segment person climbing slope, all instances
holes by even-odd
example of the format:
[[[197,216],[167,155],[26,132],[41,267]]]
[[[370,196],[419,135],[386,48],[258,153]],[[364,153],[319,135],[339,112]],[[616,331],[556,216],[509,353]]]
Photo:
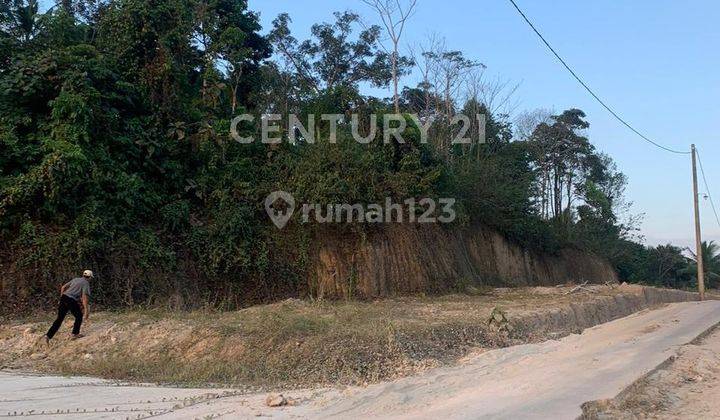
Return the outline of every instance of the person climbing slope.
[[[61,286],[60,291],[60,299],[58,307],[58,314],[56,319],[46,334],[45,339],[48,344],[63,323],[64,319],[68,312],[72,313],[75,319],[72,331],[72,339],[81,338],[80,330],[83,320],[87,321],[89,316],[90,280],[94,278],[93,272],[89,270],[84,270],[82,277],[75,278]]]

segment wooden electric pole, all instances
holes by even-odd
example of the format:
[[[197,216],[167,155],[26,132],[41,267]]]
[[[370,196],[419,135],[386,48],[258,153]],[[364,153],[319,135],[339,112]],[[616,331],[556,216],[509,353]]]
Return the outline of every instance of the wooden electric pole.
[[[694,213],[696,237],[696,255],[698,275],[698,288],[700,296],[700,301],[704,300],[705,289],[704,278],[704,265],[702,249],[701,227],[700,223],[699,198],[697,173],[696,160],[696,148],[694,144],[691,146],[692,152],[693,185],[694,199]]]

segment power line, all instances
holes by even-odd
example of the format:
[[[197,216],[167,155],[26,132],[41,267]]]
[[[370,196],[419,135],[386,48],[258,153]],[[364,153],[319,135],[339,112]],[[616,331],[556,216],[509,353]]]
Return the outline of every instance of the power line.
[[[620,122],[645,141],[657,147],[669,152],[679,154],[689,154],[692,152],[686,151],[679,151],[664,146],[652,140],[637,130],[621,117],[601,99],[594,92],[575,72],[555,50],[543,36],[519,7],[514,0],[508,0],[515,8],[522,17],[546,46],[563,65],[580,84],[609,112]]]
[[[706,188],[707,194],[711,204],[712,209],[719,227],[720,227],[720,218],[717,211],[711,194],[710,193],[710,189],[707,181],[699,151],[698,151],[696,147],[696,152],[704,184]]]

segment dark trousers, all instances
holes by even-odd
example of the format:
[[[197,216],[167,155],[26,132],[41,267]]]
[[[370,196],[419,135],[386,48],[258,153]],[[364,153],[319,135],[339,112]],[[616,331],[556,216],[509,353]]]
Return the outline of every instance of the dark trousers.
[[[59,303],[58,314],[56,319],[46,334],[48,338],[52,338],[61,326],[68,312],[71,312],[75,319],[72,332],[74,334],[79,334],[83,318],[83,313],[79,303],[74,299],[66,295],[62,295]]]

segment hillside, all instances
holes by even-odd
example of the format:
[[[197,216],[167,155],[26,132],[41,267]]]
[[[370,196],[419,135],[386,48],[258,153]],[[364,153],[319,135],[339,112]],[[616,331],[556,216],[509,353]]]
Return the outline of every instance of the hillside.
[[[512,93],[484,78],[486,65],[441,42],[414,60],[404,56],[391,58],[382,46],[382,27],[363,25],[362,16],[349,10],[332,14],[331,21],[314,24],[307,39],[296,39],[289,14],[280,14],[266,28],[246,1],[158,0],[67,1],[52,8],[33,0],[20,0],[0,9],[0,294],[6,313],[24,313],[55,303],[58,285],[88,268],[97,274],[93,303],[109,308],[151,306],[190,309],[208,307],[231,310],[293,297],[367,297],[450,291],[469,285],[527,285],[616,279],[682,288],[693,285],[693,265],[676,246],[647,247],[635,242],[639,222],[624,195],[628,180],[610,156],[598,149],[588,136],[590,123],[583,110],[571,108],[555,113],[540,111],[514,115],[492,106],[489,96],[512,102]],[[291,194],[299,206],[369,206],[387,202],[415,204],[399,210],[405,223],[311,220],[304,222],[296,212],[281,231],[271,221],[267,199],[280,190]],[[403,76],[421,67],[429,70],[421,84],[402,86]],[[443,203],[453,203],[451,218],[438,217]],[[434,227],[407,220],[430,214]],[[392,100],[372,94],[396,86]],[[467,127],[453,122],[463,116],[472,121]]]

